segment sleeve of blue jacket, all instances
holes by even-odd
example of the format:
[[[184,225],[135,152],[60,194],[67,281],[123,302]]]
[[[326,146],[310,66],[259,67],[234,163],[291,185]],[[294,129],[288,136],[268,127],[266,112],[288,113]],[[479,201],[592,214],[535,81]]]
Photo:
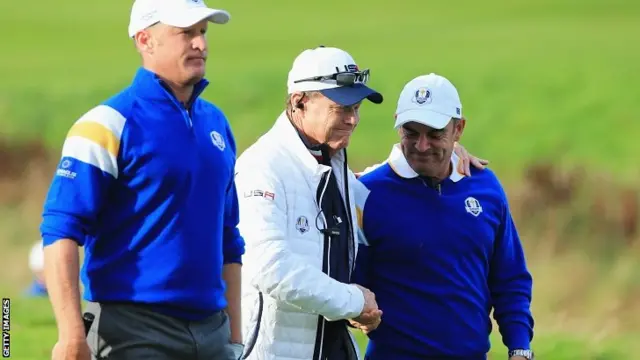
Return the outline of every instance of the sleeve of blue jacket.
[[[245,250],[245,244],[244,240],[240,234],[238,227],[239,221],[239,208],[236,183],[233,177],[227,191],[225,203],[224,231],[223,236],[223,264],[237,263],[242,264],[242,256]],[[227,128],[227,135],[235,155],[236,149],[235,142],[230,128]]]
[[[507,199],[503,191],[503,207],[500,226],[491,265],[489,277],[489,283],[494,309],[494,318],[498,324],[504,345],[509,349],[529,349],[533,334],[534,321],[530,309],[532,294],[532,277],[527,268],[526,261],[522,245],[510,212]]]
[[[239,222],[239,213],[237,193],[235,182],[232,182],[227,193],[225,209],[223,248],[224,264],[235,263],[242,263],[241,258],[244,253],[245,244],[237,226]]]
[[[120,113],[108,106],[100,105],[90,110],[72,125],[64,142],[60,161],[44,202],[43,219],[40,229],[45,247],[58,240],[66,238],[74,240],[80,245],[84,245],[86,234],[90,232],[103,203],[108,190],[118,177],[118,161],[121,139],[126,120]]]

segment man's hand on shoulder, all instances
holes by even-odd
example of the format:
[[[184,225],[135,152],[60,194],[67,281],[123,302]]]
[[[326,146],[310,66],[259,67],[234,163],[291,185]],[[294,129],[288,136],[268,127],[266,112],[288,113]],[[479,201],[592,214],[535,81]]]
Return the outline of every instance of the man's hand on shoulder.
[[[476,157],[468,152],[465,147],[460,144],[457,141],[454,145],[454,152],[460,160],[458,163],[458,172],[467,176],[471,176],[471,172],[470,169],[471,165],[476,168],[480,169],[484,169],[486,165],[488,165],[490,161]]]
[[[375,300],[375,294],[368,289],[359,285],[353,284],[356,286],[362,291],[365,299],[365,303],[362,312],[358,317],[348,320],[352,326],[361,330],[366,334],[371,331],[375,330],[379,325],[381,321],[382,311],[378,307],[377,303]]]

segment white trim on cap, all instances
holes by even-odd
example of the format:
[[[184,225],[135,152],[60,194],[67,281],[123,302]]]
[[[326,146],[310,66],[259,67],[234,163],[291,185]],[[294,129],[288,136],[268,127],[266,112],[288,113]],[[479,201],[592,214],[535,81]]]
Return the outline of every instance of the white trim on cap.
[[[387,161],[393,171],[400,177],[409,179],[420,176],[411,167],[407,161],[402,151],[400,144],[394,144]],[[457,182],[466,176],[458,172],[457,167],[458,169],[459,157],[453,152],[451,157],[452,171],[449,177],[453,182]]]

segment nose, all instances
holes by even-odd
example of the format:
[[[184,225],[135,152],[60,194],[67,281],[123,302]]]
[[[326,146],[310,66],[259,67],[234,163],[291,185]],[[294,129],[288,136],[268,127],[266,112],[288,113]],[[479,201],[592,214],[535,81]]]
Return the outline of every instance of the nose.
[[[415,148],[420,152],[424,152],[428,150],[430,146],[429,141],[426,135],[424,134],[420,134],[415,144]]]
[[[206,38],[204,34],[199,34],[199,35],[193,38],[192,41],[192,47],[194,50],[198,50],[204,53],[207,49],[207,43]]]
[[[345,114],[344,120],[345,124],[347,124],[353,127],[357,126],[357,125],[359,121],[359,116],[358,112],[354,111],[350,111]]]

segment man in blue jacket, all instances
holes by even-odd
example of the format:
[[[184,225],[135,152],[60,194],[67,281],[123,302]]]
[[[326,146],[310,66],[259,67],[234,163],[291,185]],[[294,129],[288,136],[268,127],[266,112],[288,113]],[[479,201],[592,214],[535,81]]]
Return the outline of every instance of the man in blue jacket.
[[[360,243],[354,281],[376,293],[376,300],[384,315],[379,327],[368,334],[370,340],[367,351],[368,360],[390,359],[399,360],[449,359],[484,360],[490,348],[489,335],[492,327],[490,313],[492,309],[511,360],[532,358],[530,344],[533,334],[533,320],[530,309],[532,282],[518,234],[510,213],[506,194],[492,170],[471,168],[471,177],[457,172],[458,157],[453,153],[454,143],[459,140],[465,126],[461,103],[456,88],[445,78],[435,74],[416,77],[405,86],[399,98],[395,126],[401,137],[401,143],[394,145],[387,162],[360,177],[363,186],[358,189],[356,202],[361,210]]]
[[[130,86],[84,114],[71,126],[64,143],[60,161],[45,202],[41,229],[44,245],[47,286],[58,326],[58,339],[51,356],[56,360],[87,360],[91,357],[114,359],[198,359],[219,360],[238,359],[242,353],[240,321],[240,267],[245,244],[237,228],[239,213],[234,177],[236,146],[228,121],[220,109],[199,97],[208,83],[204,78],[207,49],[205,34],[209,23],[225,24],[230,16],[226,11],[208,8],[202,1],[172,0],[137,0],[132,7],[129,34],[142,58],[142,64]],[[84,298],[90,302],[87,309],[96,316],[87,340],[81,314],[78,281],[78,246],[84,246],[85,257],[81,276],[84,286]]]

